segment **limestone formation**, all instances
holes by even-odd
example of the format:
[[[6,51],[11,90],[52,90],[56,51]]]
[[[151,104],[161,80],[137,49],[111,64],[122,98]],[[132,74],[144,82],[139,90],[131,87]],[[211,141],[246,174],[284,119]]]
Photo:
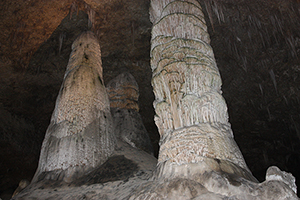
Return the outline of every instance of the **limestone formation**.
[[[155,120],[161,136],[161,147],[159,157],[159,165],[182,165],[192,163],[200,163],[205,162],[206,158],[222,160],[227,161],[241,168],[250,173],[246,165],[242,155],[234,141],[232,132],[228,120],[227,107],[224,99],[221,94],[221,78],[215,60],[211,46],[209,37],[200,5],[195,0],[181,1],[168,0],[164,1],[159,1],[153,0],[151,4],[151,17],[153,24],[151,45],[151,65],[153,73],[152,84],[156,98],[154,104],[156,113]]]
[[[17,195],[28,186],[30,182],[28,180],[24,179],[22,179],[19,183],[18,187],[17,188],[12,195],[12,198]]]
[[[227,107],[221,91],[221,80],[209,39],[202,11],[197,0],[152,0],[150,14],[153,25],[151,44],[151,65],[153,73],[152,82],[155,98],[154,105],[156,113],[155,120],[161,136],[159,157],[155,173],[151,175],[156,160],[150,155],[134,147],[130,140],[122,139],[123,134],[128,139],[129,134],[122,132],[128,125],[127,118],[132,116],[119,115],[123,119],[113,125],[117,128],[116,150],[114,152],[114,137],[112,133],[112,121],[110,116],[108,98],[103,84],[101,67],[100,52],[91,33],[84,34],[74,42],[73,49],[63,85],[58,97],[55,110],[43,144],[39,166],[35,180],[43,179],[39,182],[34,182],[18,195],[15,199],[165,199],[201,199],[222,200],[226,199],[237,200],[283,199],[292,200],[297,199],[295,181],[293,176],[274,167],[269,168],[266,175],[266,181],[260,183],[252,176],[234,139],[228,118]],[[137,110],[133,102],[137,100],[138,93],[127,82],[133,78],[126,73],[109,84],[113,109]],[[59,179],[67,175],[82,174],[91,168],[95,168],[80,178],[67,185],[58,181],[50,182],[42,178],[49,177]],[[83,167],[79,161],[84,161]]]
[[[151,52],[152,84],[155,96],[154,106],[156,114],[155,121],[161,137],[160,144],[160,149],[156,173],[151,181],[139,187],[136,193],[132,195],[130,199],[266,199],[297,199],[295,192],[295,182],[292,176],[271,168],[271,172],[277,174],[273,177],[267,174],[266,182],[258,183],[249,170],[238,147],[235,142],[228,118],[227,107],[221,91],[221,79],[210,43],[210,40],[200,4],[195,0],[151,0],[150,18],[153,23],[151,45]]]
[[[108,84],[109,91],[112,98],[112,108],[115,121],[114,126],[110,111],[109,99],[103,84],[99,45],[91,32],[87,32],[79,37],[74,43],[63,85],[57,99],[55,110],[43,144],[39,166],[38,170],[32,183],[12,199],[128,199],[139,185],[145,184],[151,177],[157,163],[157,159],[139,148],[145,148],[149,151],[149,138],[138,113],[138,87],[132,75],[125,73],[117,77]],[[119,99],[121,104],[113,102]],[[63,166],[57,170],[56,166]],[[117,128],[114,132],[113,126]],[[123,107],[120,105],[128,105]]]
[[[157,161],[153,156],[141,150],[132,147],[126,143],[118,141],[118,146],[111,157],[104,163],[89,173],[80,178],[69,183],[66,183],[62,181],[44,180],[33,183],[27,187],[12,199],[22,200],[33,199],[43,200],[45,199],[60,200],[75,200],[79,199],[96,200],[105,199],[124,200],[129,198],[139,186],[148,182],[152,175],[152,173],[155,168]]]
[[[79,36],[74,42],[72,46],[72,51],[61,88],[58,95],[54,111],[42,145],[39,163],[33,182],[43,179],[53,179],[58,180],[71,181],[83,175],[94,168],[104,163],[113,152],[115,147],[115,140],[108,96],[103,82],[101,54],[99,43],[92,32],[86,32]]]
[[[139,95],[139,90],[137,82],[131,74],[127,72],[126,72],[119,75],[113,79],[107,84],[107,88],[109,96],[110,103],[110,107],[114,109],[129,109],[139,111],[138,101]]]
[[[138,99],[139,95],[139,89],[136,81],[130,73],[126,72],[119,75],[113,79],[107,84],[107,88],[109,95],[111,110],[112,115],[114,123],[114,132],[117,137],[131,145],[132,147],[136,147],[145,151],[153,155],[153,150],[149,136],[140,116],[139,111]]]

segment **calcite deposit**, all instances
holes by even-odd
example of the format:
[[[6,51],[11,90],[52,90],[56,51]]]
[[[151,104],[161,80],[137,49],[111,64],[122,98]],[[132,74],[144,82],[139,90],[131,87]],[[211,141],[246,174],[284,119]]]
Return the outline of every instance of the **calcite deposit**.
[[[56,105],[52,115],[51,121],[46,133],[43,143],[41,151],[38,169],[33,179],[33,182],[43,179],[49,179],[71,181],[79,177],[94,168],[104,163],[112,153],[115,147],[115,140],[108,96],[104,84],[102,74],[102,65],[100,47],[96,38],[92,32],[86,32],[77,38],[72,45],[72,51],[65,74],[63,83],[56,101]]]
[[[152,84],[155,95],[154,107],[156,112],[155,121],[160,133],[160,149],[157,168],[152,180],[138,188],[136,193],[132,195],[129,199],[297,199],[295,187],[295,181],[292,175],[281,171],[277,168],[270,168],[266,176],[266,182],[258,183],[249,170],[239,149],[234,140],[230,124],[228,120],[227,107],[221,91],[221,79],[210,43],[210,40],[200,4],[195,0],[180,1],[176,0],[151,0],[150,17],[153,23],[151,45],[151,66],[153,74]]]
[[[113,79],[107,83],[107,90],[109,95],[110,107],[113,109],[129,109],[139,111],[138,99],[139,97],[139,88],[137,83],[133,76],[128,72],[124,72]]]
[[[104,199],[128,199],[138,186],[148,182],[152,175],[158,160],[152,156],[152,148],[148,134],[139,115],[137,102],[139,93],[137,84],[133,76],[128,73],[123,73],[108,83],[109,96],[103,83],[100,47],[97,40],[92,32],[85,32],[74,41],[69,62],[61,89],[58,96],[55,109],[43,143],[38,170],[31,184],[19,193],[13,199]],[[111,106],[113,118],[110,111],[109,95],[111,99]]]
[[[225,160],[230,162],[248,171],[248,169],[242,155],[234,141],[232,132],[228,120],[227,107],[224,99],[221,94],[221,78],[215,60],[206,26],[200,5],[195,1],[157,1],[153,0],[151,4],[151,17],[153,24],[151,45],[151,65],[153,72],[152,84],[155,95],[155,100],[154,105],[156,113],[155,121],[159,129],[161,137],[161,147],[159,157],[159,165],[182,165],[190,163],[197,163],[201,164],[207,158]]]
[[[124,72],[113,79],[107,84],[107,88],[109,96],[111,111],[114,123],[114,133],[116,137],[131,145],[133,147],[141,149],[153,155],[153,148],[147,131],[144,125],[141,117],[138,111],[139,111],[138,99],[139,95],[139,89],[136,81],[134,77],[128,72]]]
[[[54,113],[43,144],[39,168],[33,183],[15,198],[24,199],[155,199],[210,199],[214,200],[235,199],[249,200],[268,199],[292,200],[297,199],[295,179],[291,174],[282,171],[276,167],[270,167],[266,174],[266,180],[260,184],[251,174],[238,147],[235,142],[228,118],[227,107],[221,91],[221,78],[215,60],[200,4],[195,0],[152,0],[150,14],[153,24],[151,44],[151,66],[153,73],[152,84],[155,95],[154,107],[156,112],[155,121],[161,137],[158,162],[154,172],[155,159],[150,155],[136,148],[138,142],[133,142],[136,135],[131,136],[133,123],[131,115],[117,114],[120,109],[137,112],[137,105],[133,104],[137,100],[138,94],[132,76],[124,73],[109,83],[108,89],[113,110],[116,141],[111,133],[112,121],[109,115],[109,102],[103,85],[101,67],[90,73],[87,63],[91,57],[92,64],[101,62],[95,54],[81,53],[83,49],[93,48],[86,44],[91,33],[81,36],[74,44],[64,83],[59,95]],[[95,141],[86,149],[96,148],[97,136],[107,140],[98,143],[101,154],[81,153],[86,135],[81,133],[90,133]],[[74,166],[71,158],[84,159],[84,155],[93,157],[97,162],[97,167],[90,163],[86,163],[94,170],[79,170]],[[82,173],[82,177],[77,177],[69,184],[64,183],[70,179],[61,179],[61,177],[70,177],[70,172]],[[89,92],[93,85],[98,85],[101,92]],[[77,91],[83,91],[83,96],[78,95]],[[79,145],[73,146],[73,139]],[[50,176],[56,180],[47,181]],[[62,165],[61,169],[57,169],[58,164]],[[90,124],[94,128],[89,130]],[[97,123],[94,127],[94,119]]]

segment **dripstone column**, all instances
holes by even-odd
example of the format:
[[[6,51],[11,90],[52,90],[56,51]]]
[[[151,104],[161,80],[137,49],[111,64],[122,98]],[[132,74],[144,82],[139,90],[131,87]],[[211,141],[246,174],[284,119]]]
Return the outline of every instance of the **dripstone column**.
[[[234,140],[233,135],[228,119],[227,107],[221,91],[221,78],[215,60],[201,8],[197,0],[151,0],[150,17],[153,24],[151,44],[151,65],[153,73],[152,84],[155,95],[154,107],[156,112],[155,121],[161,137],[158,164],[153,178],[141,186],[131,195],[130,199],[209,199],[213,200],[232,199],[243,199],[247,200],[260,199],[297,199],[295,179],[291,174],[281,171],[275,167],[269,167],[266,176],[266,181],[259,183],[252,175],[247,166],[239,149]]]
[[[42,146],[38,168],[34,178],[32,182],[44,179],[49,179],[71,181],[85,174],[91,170],[105,162],[109,156],[113,153],[115,146],[115,138],[113,132],[113,124],[110,109],[109,99],[104,84],[102,74],[102,66],[100,46],[96,38],[92,32],[85,32],[76,39],[72,46],[72,51],[61,88],[57,98],[55,108],[52,115],[51,121],[46,133]]]
[[[133,147],[138,148],[145,151],[153,156],[153,149],[150,138],[139,113],[138,96],[139,98],[139,88],[137,83],[134,77],[128,72],[124,72],[108,82],[107,86],[110,102],[111,111],[114,123],[114,132],[116,137],[127,143]]]
[[[158,177],[168,178],[180,176],[192,176],[196,173],[212,170],[216,168],[220,168],[220,162],[224,171],[238,173],[242,176],[252,179],[251,174],[246,165],[242,155],[233,138],[232,130],[228,121],[227,107],[221,91],[221,78],[216,63],[210,42],[209,36],[200,5],[196,0],[179,1],[171,0],[163,0],[165,1],[152,0],[150,14],[153,25],[151,44],[151,65],[153,73],[152,84],[155,95],[154,107],[156,112],[155,121],[161,137],[158,163],[159,173]],[[187,171],[186,165],[194,166]]]

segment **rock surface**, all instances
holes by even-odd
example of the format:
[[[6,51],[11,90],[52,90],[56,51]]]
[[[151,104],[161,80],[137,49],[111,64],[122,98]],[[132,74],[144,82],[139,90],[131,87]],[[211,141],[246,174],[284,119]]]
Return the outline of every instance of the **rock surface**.
[[[292,172],[296,177],[300,177],[299,165],[300,161],[299,124],[299,96],[300,30],[299,0],[253,0],[249,1],[231,0],[208,0],[200,1],[205,15],[213,49],[222,78],[222,91],[228,105],[230,121],[237,142],[250,169],[259,181],[263,181],[268,166],[275,165],[285,171]],[[9,199],[21,180],[25,178],[31,180],[36,170],[41,145],[55,105],[55,100],[61,85],[71,50],[71,45],[78,34],[87,29],[87,11],[83,1],[76,0],[79,12],[67,15],[74,0],[53,0],[49,1],[37,0],[2,0],[0,4],[1,15],[0,25],[2,32],[0,36],[0,111],[1,115],[0,126],[0,197],[4,200]],[[118,75],[126,68],[136,79],[140,88],[140,113],[155,148],[155,155],[157,155],[159,137],[153,118],[152,103],[154,99],[150,82],[151,74],[149,63],[150,35],[151,25],[149,19],[149,0],[128,0],[98,1],[86,1],[95,11],[95,30],[100,38],[105,83]],[[60,35],[64,36],[59,54]],[[300,178],[296,178],[298,185]]]
[[[117,144],[117,150],[101,165],[94,167],[94,171],[85,172],[81,178],[73,180],[66,189],[65,181],[42,179],[35,181],[16,197],[16,199],[41,198],[56,199],[72,199],[76,198],[99,199],[250,199],[297,199],[295,181],[292,175],[281,171],[277,168],[273,167],[268,170],[265,183],[258,183],[247,167],[239,150],[233,139],[233,135],[228,121],[226,104],[222,98],[220,89],[221,85],[218,73],[199,80],[201,83],[189,82],[189,74],[185,74],[188,68],[180,69],[180,65],[172,71],[168,71],[168,65],[174,62],[183,62],[186,54],[194,59],[194,65],[203,70],[191,70],[192,74],[199,75],[198,73],[207,70],[212,65],[216,67],[213,61],[206,64],[196,65],[204,55],[204,62],[210,49],[192,45],[186,50],[181,51],[182,46],[176,46],[179,35],[184,42],[192,40],[192,35],[174,32],[175,28],[166,27],[154,29],[153,40],[158,38],[162,41],[155,43],[164,47],[160,49],[152,48],[152,54],[153,74],[153,85],[156,96],[155,108],[157,112],[156,120],[161,136],[161,146],[159,158],[155,173],[151,176],[154,168],[155,160],[149,155],[134,148],[119,140]],[[152,5],[155,11],[161,10],[163,14],[166,8],[170,7],[174,8],[166,16],[160,15],[161,19],[157,20],[152,16],[154,27],[158,24],[167,24],[162,20],[179,20],[175,23],[179,26],[190,20],[182,17],[182,11],[186,17],[194,16],[188,12],[201,8],[196,1],[190,0],[185,2],[177,1],[164,2],[153,0]],[[200,105],[206,108],[197,110],[195,116],[178,115],[181,110],[181,99],[189,95],[193,97],[187,99],[187,107],[191,105],[189,103],[198,98],[203,101]],[[165,58],[169,61],[162,65],[161,70],[155,73],[160,61]],[[209,47],[208,37],[204,37],[204,42]],[[197,50],[201,53],[199,57],[194,55]],[[159,110],[162,101],[165,105]],[[211,50],[210,59],[214,60]],[[157,77],[159,77],[159,84],[156,85]],[[180,53],[180,58],[173,55]],[[184,61],[187,66],[192,63]],[[178,51],[171,50],[173,46]],[[169,37],[174,33],[176,37]],[[209,94],[215,98],[208,98]],[[205,32],[205,24],[202,25]],[[196,44],[200,40],[196,38]],[[217,79],[217,85],[213,81]],[[197,83],[198,87],[192,87]]]
[[[130,199],[250,199],[298,199],[296,194],[294,177],[278,170],[270,169],[267,175],[266,181],[260,184],[252,175],[247,166],[239,149],[234,140],[230,125],[228,121],[227,106],[221,94],[221,78],[214,57],[201,8],[197,1],[193,0],[182,1],[172,0],[161,1],[157,0],[152,0],[150,13],[153,24],[151,44],[151,67],[153,72],[152,83],[155,95],[154,107],[156,112],[155,121],[161,136],[158,164],[153,180],[140,186]],[[281,178],[270,178],[272,173]]]
[[[138,98],[138,86],[132,75],[128,73],[122,74],[107,84],[113,101],[121,100],[121,104],[116,104],[112,101],[112,107],[115,118],[111,118],[108,95],[103,83],[101,61],[100,47],[92,32],[86,32],[79,36],[72,45],[72,51],[62,87],[58,96],[55,109],[43,145],[38,169],[34,178],[29,186],[12,198],[15,199],[78,199],[82,198],[93,199],[128,199],[137,187],[150,179],[158,160],[148,153],[153,154],[150,140],[139,114],[137,102]],[[124,106],[119,108],[113,105],[121,106],[124,99],[133,100],[128,107]],[[123,116],[116,113],[128,113]],[[132,103],[137,110],[131,108]],[[128,87],[134,91],[128,92]],[[136,148],[145,149],[145,152]]]
[[[113,152],[115,147],[115,137],[113,131],[113,122],[110,112],[109,101],[102,75],[102,65],[100,47],[98,41],[92,32],[86,32],[79,36],[72,45],[72,50],[62,86],[56,101],[56,106],[52,115],[51,121],[46,133],[41,152],[38,169],[32,182],[44,179],[62,180],[70,182],[78,178],[94,168],[104,163]]]
[[[110,106],[111,108],[118,109],[130,109],[134,110],[139,111],[138,99],[139,97],[139,88],[137,83],[133,76],[128,72],[124,72],[113,79],[107,83],[107,88],[109,96]]]
[[[138,96],[139,98],[139,89],[136,81],[132,75],[128,72],[124,72],[113,79],[107,84],[107,88],[109,96],[111,111],[114,123],[114,132],[115,136],[131,145],[132,147],[136,147],[149,153],[153,155],[153,149],[150,138],[139,113]]]
[[[247,171],[249,171],[240,151],[235,143],[228,119],[227,108],[225,101],[221,94],[221,79],[210,44],[210,40],[201,7],[197,2],[192,0],[186,1],[157,1],[153,0],[151,3],[151,17],[153,24],[151,46],[151,66],[153,73],[152,83],[155,96],[154,106],[156,112],[155,121],[158,127],[161,138],[161,145],[159,155],[159,165],[177,166],[193,163],[200,163],[205,162],[206,158],[224,160],[231,162]]]
[[[124,199],[128,199],[139,185],[147,182],[151,177],[157,163],[157,159],[145,152],[132,147],[126,143],[118,140],[116,150],[106,162],[89,173],[83,176],[79,179],[71,183],[67,183],[63,181],[43,180],[33,183],[26,188],[18,195],[14,199],[24,200],[31,199],[67,200],[80,199],[98,200],[99,199],[113,199],[117,200]]]

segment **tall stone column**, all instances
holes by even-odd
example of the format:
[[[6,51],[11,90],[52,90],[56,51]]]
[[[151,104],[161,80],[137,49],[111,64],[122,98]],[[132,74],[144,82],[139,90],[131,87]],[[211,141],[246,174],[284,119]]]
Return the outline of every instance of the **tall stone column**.
[[[260,183],[253,177],[246,164],[241,153],[234,140],[233,135],[228,119],[227,107],[221,91],[221,79],[210,43],[209,37],[200,5],[197,0],[151,0],[150,16],[153,24],[151,44],[151,65],[153,73],[152,84],[155,95],[154,107],[156,112],[155,121],[161,137],[157,168],[152,180],[142,185],[131,195],[130,199],[229,199],[298,199],[295,193],[296,189],[294,176],[282,171],[275,167],[270,167],[266,175],[266,181]]]
[[[61,88],[58,95],[54,111],[42,145],[39,163],[33,182],[43,179],[63,180],[69,182],[85,174],[94,168],[104,163],[113,152],[115,147],[115,138],[113,134],[113,126],[108,95],[103,82],[102,71],[102,65],[100,47],[98,41],[92,32],[85,32],[76,39],[72,46],[72,51]]]
[[[113,118],[114,124],[114,131],[116,138],[121,140],[127,143],[133,147],[138,148],[145,151],[153,156],[153,149],[150,138],[139,113],[138,96],[139,98],[139,88],[137,83],[134,77],[128,72],[124,72],[108,82],[107,87],[110,103],[111,113]]]
[[[228,172],[233,172],[249,179],[254,179],[247,167],[240,151],[233,138],[233,134],[228,119],[227,107],[221,91],[221,78],[217,67],[206,26],[203,13],[199,3],[195,0],[177,1],[179,0],[152,0],[150,14],[151,20],[153,24],[151,44],[151,65],[153,73],[152,84],[155,95],[154,107],[156,112],[155,121],[161,137],[158,164],[158,177],[169,178],[180,176],[193,176],[193,168],[197,173],[220,168]],[[186,165],[192,166],[187,172]]]

